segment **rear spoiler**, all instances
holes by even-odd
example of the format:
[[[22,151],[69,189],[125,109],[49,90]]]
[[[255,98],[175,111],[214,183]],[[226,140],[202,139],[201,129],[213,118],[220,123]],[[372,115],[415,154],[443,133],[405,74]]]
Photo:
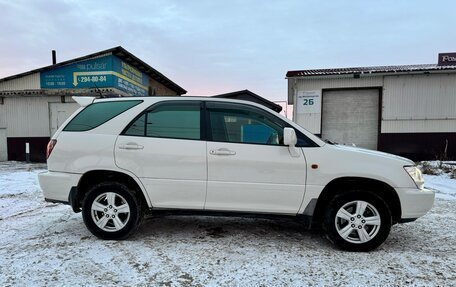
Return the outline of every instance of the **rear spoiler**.
[[[93,103],[96,98],[95,97],[83,96],[73,96],[72,99],[78,103],[81,107],[85,107]]]

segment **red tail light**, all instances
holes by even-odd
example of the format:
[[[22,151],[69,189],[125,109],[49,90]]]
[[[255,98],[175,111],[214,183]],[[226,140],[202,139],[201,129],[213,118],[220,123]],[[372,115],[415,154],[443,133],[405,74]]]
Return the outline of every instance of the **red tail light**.
[[[55,139],[51,139],[48,143],[46,153],[46,158],[48,159],[52,152],[52,151],[54,148],[57,142],[57,140]]]

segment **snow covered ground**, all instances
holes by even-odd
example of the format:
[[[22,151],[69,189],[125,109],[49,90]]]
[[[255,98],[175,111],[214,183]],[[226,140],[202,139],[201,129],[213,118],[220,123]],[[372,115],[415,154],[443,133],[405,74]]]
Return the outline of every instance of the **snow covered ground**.
[[[7,162],[0,165],[0,286],[72,286],[76,285],[97,286],[103,285],[168,286],[384,286],[455,286],[456,280],[456,181],[445,175],[425,177],[427,186],[437,191],[437,197],[434,208],[425,216],[412,223],[394,226],[388,239],[379,249],[369,253],[352,253],[335,250],[331,244],[320,235],[303,230],[299,224],[291,220],[277,220],[210,217],[168,217],[148,219],[135,236],[125,241],[106,241],[98,240],[88,232],[84,225],[80,214],[74,214],[69,206],[45,203],[37,181],[37,174],[45,169],[44,165]]]

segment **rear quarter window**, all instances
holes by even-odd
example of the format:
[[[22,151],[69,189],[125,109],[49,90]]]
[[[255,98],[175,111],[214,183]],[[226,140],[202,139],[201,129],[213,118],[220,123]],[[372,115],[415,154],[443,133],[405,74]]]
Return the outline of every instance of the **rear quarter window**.
[[[120,101],[104,102],[94,103],[88,106],[73,118],[62,131],[87,131],[97,127],[135,106],[141,103],[141,100],[132,100],[130,101]]]

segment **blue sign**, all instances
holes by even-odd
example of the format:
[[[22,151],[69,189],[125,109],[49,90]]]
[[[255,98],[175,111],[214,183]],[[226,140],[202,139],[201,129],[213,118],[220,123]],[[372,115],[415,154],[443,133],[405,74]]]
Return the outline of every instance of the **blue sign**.
[[[71,64],[48,71],[40,73],[40,84],[42,89],[57,89],[102,88],[112,87],[126,92],[133,96],[148,96],[149,77],[132,66],[123,61],[119,58],[113,55],[110,55],[98,58],[86,60]]]
[[[117,57],[113,57],[112,66],[114,71],[113,76],[113,86],[130,94],[136,96],[148,96],[149,77],[132,66],[123,61]]]

